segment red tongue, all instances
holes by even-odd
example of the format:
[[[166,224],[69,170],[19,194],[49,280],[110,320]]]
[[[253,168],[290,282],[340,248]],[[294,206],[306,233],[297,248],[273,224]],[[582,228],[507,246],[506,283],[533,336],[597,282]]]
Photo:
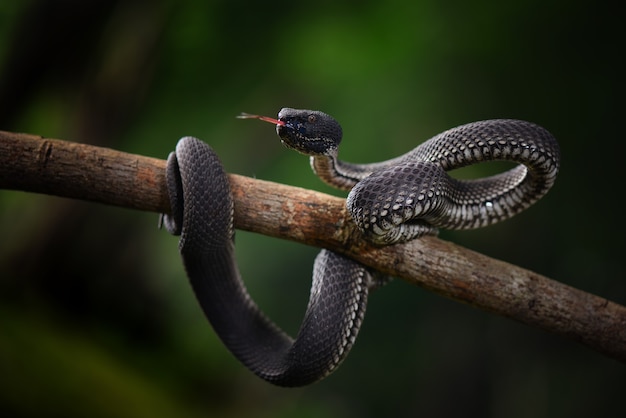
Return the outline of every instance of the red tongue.
[[[257,115],[250,114],[242,112],[241,114],[237,116],[237,118],[244,119],[257,119],[274,124],[283,126],[287,124],[283,121],[269,117],[265,116]]]

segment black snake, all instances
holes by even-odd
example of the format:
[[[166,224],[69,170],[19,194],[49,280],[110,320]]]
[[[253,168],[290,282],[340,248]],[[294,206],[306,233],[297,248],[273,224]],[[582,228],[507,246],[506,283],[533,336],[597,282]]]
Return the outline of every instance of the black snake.
[[[553,136],[540,126],[520,120],[491,120],[472,123],[443,132],[398,158],[371,164],[350,164],[337,159],[338,147],[342,137],[341,125],[323,112],[285,108],[278,113],[278,119],[245,114],[241,117],[254,117],[276,124],[277,132],[285,146],[311,156],[311,166],[321,179],[336,187],[348,190],[347,207],[366,238],[375,243],[386,245],[436,233],[437,228],[460,229],[477,228],[507,219],[525,209],[544,195],[554,183],[559,167],[559,148]],[[167,177],[172,213],[164,216],[165,226],[172,233],[181,235],[179,248],[187,274],[200,305],[218,335],[230,351],[248,368],[263,379],[281,386],[299,386],[314,382],[330,374],[344,359],[354,342],[363,319],[369,290],[379,284],[376,273],[341,255],[325,250],[320,252],[314,263],[311,293],[304,319],[295,340],[287,335],[262,313],[247,292],[238,270],[234,255],[233,203],[228,178],[218,158],[208,145],[192,136],[181,139],[168,159]],[[520,164],[503,173],[481,179],[460,180],[450,177],[445,171],[480,162],[505,159]]]

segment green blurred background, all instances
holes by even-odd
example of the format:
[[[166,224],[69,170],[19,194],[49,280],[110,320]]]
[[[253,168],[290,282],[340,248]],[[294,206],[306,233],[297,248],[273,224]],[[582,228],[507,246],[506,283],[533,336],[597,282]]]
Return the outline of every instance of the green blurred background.
[[[623,189],[624,33],[623,15],[603,1],[350,1],[282,2],[173,0],[79,1],[32,0],[0,3],[0,129],[37,134],[164,158],[182,135],[195,135],[214,146],[229,172],[335,193],[313,176],[306,158],[282,148],[271,125],[234,119],[241,111],[273,115],[283,106],[321,109],[335,116],[344,125],[343,159],[366,163],[401,154],[440,131],[475,120],[505,117],[525,119],[544,125],[558,138],[562,149],[562,170],[553,191],[533,208],[506,223],[470,232],[442,232],[441,237],[626,305],[623,211],[619,194]],[[307,388],[288,390],[267,385],[238,364],[217,339],[203,317],[187,283],[177,252],[177,239],[157,229],[157,215],[46,196],[0,190],[0,416],[15,417],[201,417],[378,417],[382,416],[557,417],[624,416],[625,366],[568,340],[453,302],[398,280],[372,295],[358,342],[342,366],[328,379]],[[312,264],[317,249],[247,233],[237,233],[239,266],[254,298],[273,318],[292,333],[297,329],[308,297]]]

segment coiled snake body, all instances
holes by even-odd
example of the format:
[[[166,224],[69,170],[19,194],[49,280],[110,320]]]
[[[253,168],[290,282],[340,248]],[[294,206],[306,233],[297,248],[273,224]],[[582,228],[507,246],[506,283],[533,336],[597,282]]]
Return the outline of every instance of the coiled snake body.
[[[559,167],[559,148],[549,131],[531,123],[515,120],[491,120],[467,124],[439,134],[404,155],[387,161],[369,164],[351,164],[336,159],[342,135],[341,125],[323,112],[283,108],[276,119],[253,116],[276,124],[277,133],[286,146],[311,156],[311,165],[320,178],[333,186],[350,191],[346,204],[356,223],[366,238],[375,243],[386,245],[436,233],[437,228],[460,229],[477,228],[507,219],[525,209],[544,195],[554,183]],[[208,145],[192,137],[182,138],[168,159],[167,177],[172,213],[164,216],[165,226],[172,233],[181,235],[179,248],[191,285],[204,312],[218,335],[230,351],[246,366],[261,378],[280,386],[299,386],[314,382],[330,374],[344,359],[354,342],[363,319],[369,291],[379,283],[375,273],[352,260],[327,250],[322,250],[315,260],[310,298],[304,318],[296,338],[292,339],[263,314],[248,294],[239,273],[234,256],[233,202],[227,177],[218,158]],[[483,179],[467,180],[452,179],[445,171],[489,160],[507,160],[521,164],[505,172]]]

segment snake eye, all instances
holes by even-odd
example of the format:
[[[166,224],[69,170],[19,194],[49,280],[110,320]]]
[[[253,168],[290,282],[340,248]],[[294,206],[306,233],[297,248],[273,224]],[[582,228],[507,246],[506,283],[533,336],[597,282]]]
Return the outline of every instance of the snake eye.
[[[308,121],[309,123],[313,123],[316,122],[316,115],[312,114],[311,113],[308,117]]]

